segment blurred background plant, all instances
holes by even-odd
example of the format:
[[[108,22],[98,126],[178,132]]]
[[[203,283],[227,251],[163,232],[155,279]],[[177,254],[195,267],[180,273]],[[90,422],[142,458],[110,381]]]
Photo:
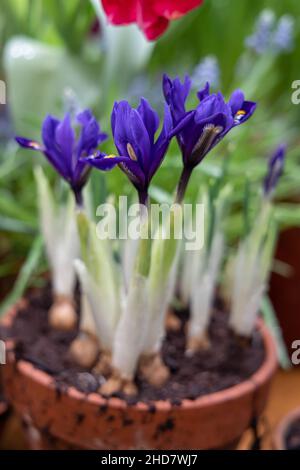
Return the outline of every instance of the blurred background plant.
[[[300,207],[296,204],[300,191],[300,165],[298,124],[300,116],[300,107],[291,104],[292,82],[298,78],[298,59],[300,55],[299,22],[300,5],[298,0],[279,2],[272,0],[206,0],[202,6],[171,25],[168,31],[155,43],[148,43],[134,25],[127,27],[115,27],[107,24],[98,0],[2,0],[0,16],[0,78],[5,81],[7,89],[7,106],[0,105],[0,296],[3,300],[2,311],[22,294],[28,283],[36,285],[41,281],[39,275],[47,269],[43,255],[43,249],[38,230],[36,194],[33,172],[34,160],[43,165],[42,158],[30,155],[17,148],[12,138],[16,133],[37,138],[41,122],[47,112],[61,115],[67,110],[73,112],[79,108],[91,107],[101,122],[103,130],[110,131],[109,117],[114,99],[127,98],[135,105],[138,96],[143,95],[161,112],[161,79],[163,71],[173,75],[191,74],[194,82],[194,99],[196,103],[196,90],[209,80],[214,92],[220,88],[227,96],[236,87],[243,88],[248,99],[258,100],[258,109],[250,125],[235,130],[235,134],[217,148],[208,160],[195,170],[188,193],[190,199],[196,200],[201,184],[209,185],[219,180],[224,184],[229,180],[233,188],[231,195],[231,209],[224,231],[232,244],[245,231],[245,220],[242,208],[245,198],[254,202],[250,217],[255,217],[255,201],[266,166],[266,159],[277,144],[283,141],[289,145],[285,173],[278,187],[275,214],[280,227],[300,226]],[[153,180],[151,195],[156,202],[168,201],[178,179],[181,163],[177,146],[174,142],[159,174]],[[107,175],[92,173],[89,190],[96,205],[104,201],[109,193],[128,194],[132,191],[122,172],[114,171]],[[60,184],[51,170],[44,168],[56,191],[61,191]],[[105,146],[107,150],[114,151],[111,138]]]

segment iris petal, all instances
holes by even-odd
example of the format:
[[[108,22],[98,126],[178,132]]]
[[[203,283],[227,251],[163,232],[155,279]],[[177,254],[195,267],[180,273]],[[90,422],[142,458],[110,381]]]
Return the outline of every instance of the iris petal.
[[[56,118],[50,115],[48,115],[43,122],[42,127],[42,137],[45,148],[44,152],[47,159],[61,176],[66,179],[70,180],[70,173],[68,167],[65,163],[64,157],[61,152],[56,142],[56,130],[59,125],[60,121]]]
[[[44,151],[44,147],[42,146],[37,142],[23,137],[18,137],[19,136],[15,137],[15,139],[18,144],[23,147],[26,148],[34,150],[43,152]]]
[[[151,146],[150,141],[149,134],[143,121],[140,115],[136,109],[132,109],[130,115],[130,125],[131,137],[130,142],[137,156],[141,166],[146,172],[149,167],[151,163]]]
[[[106,138],[106,134],[102,133],[99,125],[93,116],[90,110],[86,110],[76,116],[77,121],[82,127],[81,134],[76,145],[76,139],[75,132],[72,126],[70,114],[66,114],[62,121],[52,116],[48,115],[45,119],[42,126],[42,138],[44,146],[25,138],[18,137],[16,140],[21,146],[42,151],[50,163],[61,176],[66,179],[77,196],[80,191],[87,180],[91,168],[86,164],[88,163],[79,160],[80,155],[92,153],[97,148],[98,144]]]
[[[166,75],[164,75],[163,80],[163,92],[166,100],[170,107],[174,124],[177,124],[184,115],[186,111],[185,110],[185,103],[189,94],[191,86],[191,80],[187,75],[184,80],[183,84],[177,76],[173,81]]]
[[[235,116],[238,111],[242,108],[244,101],[244,93],[240,90],[238,89],[234,91],[231,96],[228,103],[232,111],[232,115]]]
[[[107,155],[100,152],[97,152],[93,155],[91,155],[87,157],[81,158],[80,161],[82,163],[87,164],[87,163],[94,167],[103,171],[110,170],[120,163],[125,161],[128,160],[128,157],[118,157],[114,155]]]
[[[55,133],[55,137],[56,143],[61,153],[64,157],[64,162],[69,174],[69,178],[72,179],[72,174],[75,169],[77,160],[76,156],[73,152],[75,140],[75,133],[71,126],[71,117],[69,113],[67,113],[63,120],[59,124],[56,129]]]
[[[127,155],[127,144],[131,139],[130,120],[131,108],[128,102],[122,101],[116,104],[113,111],[112,123],[113,125],[113,133],[114,141],[120,155]]]
[[[150,141],[152,141],[153,142],[155,134],[159,126],[159,117],[156,111],[153,110],[148,101],[144,98],[142,98],[138,107],[137,110],[141,117],[144,123],[149,135]]]
[[[235,119],[234,125],[239,125],[245,122],[252,116],[256,109],[257,105],[256,103],[249,101],[244,101],[242,105],[240,110],[238,110],[238,111],[234,117]]]
[[[82,153],[89,154],[98,146],[100,142],[104,141],[107,137],[107,135],[101,132],[100,126],[97,121],[92,114],[90,110],[87,110],[77,115],[77,120],[82,126],[80,135],[77,146],[77,156],[79,159]]]
[[[203,89],[199,90],[197,94],[198,98],[200,102],[204,99],[209,96],[210,92],[210,86],[208,82],[207,81]]]
[[[224,136],[224,133],[228,131],[228,116],[223,113],[218,113],[207,117],[198,122],[195,122],[194,125],[189,127],[189,136],[185,135],[184,159],[187,164],[191,158],[195,148],[201,137],[205,128],[208,126],[221,129],[221,131],[215,134],[215,138],[211,140],[210,145],[205,147],[204,153],[201,157],[201,159],[215,146],[217,141]],[[232,121],[233,124],[233,118]]]
[[[107,171],[112,169],[116,166],[119,165],[122,170],[128,177],[137,188],[143,188],[145,184],[145,177],[138,163],[132,160],[126,156],[122,156],[106,155],[100,152],[95,153],[97,154],[79,160],[89,163],[92,166],[103,171]]]
[[[155,144],[154,145],[154,149],[153,154],[154,156],[152,160],[149,172],[149,182],[161,164],[167,151],[170,141],[173,127],[171,114],[168,106],[165,104],[164,119],[163,126],[160,134]]]
[[[60,122],[58,119],[50,115],[48,115],[43,122],[42,127],[42,139],[44,144],[47,149],[56,151],[55,139],[55,135],[56,129]]]
[[[111,123],[114,140],[119,156],[111,157],[99,154],[84,160],[91,165],[103,170],[110,169],[117,165],[121,168],[140,193],[147,193],[148,186],[155,172],[160,165],[166,153],[172,135],[173,123],[168,106],[166,105],[164,122],[161,133],[155,143],[155,135],[159,127],[159,116],[146,99],[142,98],[137,109],[132,108],[127,101],[122,101],[114,104],[111,119]]]
[[[285,159],[287,148],[285,144],[281,144],[275,151],[271,156],[268,163],[269,169],[268,167],[268,172],[264,180],[264,190],[265,196],[270,196],[273,192],[283,172]]]
[[[183,160],[185,165],[194,165],[195,161],[199,161],[234,127],[246,121],[253,113],[256,107],[255,103],[244,101],[244,93],[240,90],[235,90],[232,95],[228,103],[226,103],[222,93],[210,94],[210,87],[208,82],[197,94],[200,102],[196,108],[188,114],[185,110],[186,91],[189,91],[189,82],[187,79],[183,85],[177,77],[173,80],[164,75],[163,86],[164,95],[172,114],[174,128],[171,135],[176,135],[182,152]],[[197,156],[194,158],[195,149],[197,149]],[[211,132],[204,132],[206,129],[211,129]]]

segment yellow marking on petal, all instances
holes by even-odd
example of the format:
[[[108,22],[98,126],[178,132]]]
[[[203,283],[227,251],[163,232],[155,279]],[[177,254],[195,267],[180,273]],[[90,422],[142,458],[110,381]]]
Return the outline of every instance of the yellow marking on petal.
[[[40,145],[36,142],[35,141],[31,141],[30,140],[29,145],[31,148],[39,150],[40,149]]]
[[[103,158],[108,159],[116,158],[116,155],[112,154],[108,155],[107,155]]]
[[[127,143],[127,151],[129,155],[132,160],[137,161],[138,159],[134,150],[131,144],[129,143]]]
[[[241,110],[237,111],[237,112],[234,117],[234,120],[236,124],[240,123],[243,117],[247,114],[245,110]]]

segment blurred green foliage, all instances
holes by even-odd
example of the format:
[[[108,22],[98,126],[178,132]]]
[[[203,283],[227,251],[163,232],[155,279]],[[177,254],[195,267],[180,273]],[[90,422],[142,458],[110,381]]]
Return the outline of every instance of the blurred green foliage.
[[[80,52],[85,43],[86,35],[90,30],[95,18],[95,14],[91,4],[85,0],[73,0],[69,1],[63,0],[1,0],[0,25],[0,41],[1,47],[0,51],[3,52],[3,48],[7,39],[15,35],[23,35],[44,41],[48,44],[55,45],[64,44],[71,51],[76,54]]]
[[[299,34],[299,23],[300,5],[298,0],[286,0],[282,2],[275,0],[206,0],[201,8],[196,10],[180,21],[180,25],[173,23],[170,30],[158,43],[155,49],[151,65],[153,69],[160,70],[162,64],[176,69],[180,63],[185,67],[198,62],[200,57],[213,54],[218,58],[221,66],[224,89],[232,89],[232,84],[235,80],[236,62],[244,50],[244,39],[252,32],[254,23],[257,16],[263,9],[270,8],[279,16],[289,13],[296,19],[296,46],[293,52],[285,56],[281,56],[275,65],[274,72],[279,70],[279,79],[276,85],[276,96],[284,90],[289,89],[291,82],[297,78],[298,70],[298,60],[300,51]],[[262,84],[264,94],[268,96],[269,89],[268,84]]]

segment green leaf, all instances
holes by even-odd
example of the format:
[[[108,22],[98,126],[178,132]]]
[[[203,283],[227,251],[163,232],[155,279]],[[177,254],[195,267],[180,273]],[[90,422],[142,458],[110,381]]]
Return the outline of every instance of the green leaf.
[[[89,274],[95,283],[102,297],[104,303],[106,302],[108,306],[108,314],[115,315],[118,310],[119,293],[118,276],[118,272],[111,247],[110,240],[97,238],[97,227],[95,223],[89,219],[85,213],[82,211],[77,214],[77,222],[81,248],[81,255]]]
[[[162,235],[163,233],[163,227],[159,228],[158,238],[153,241],[151,255],[151,262],[149,276],[151,288],[154,290],[166,282],[176,256],[179,240],[175,239],[174,229],[181,219],[181,211],[176,207],[170,211],[170,239],[164,239]]]
[[[33,228],[37,228],[37,222],[36,217],[26,210],[19,201],[12,197],[12,196],[8,191],[3,189],[4,190],[0,190],[0,213],[5,215],[11,218],[20,220],[33,227]]]
[[[6,231],[9,232],[24,233],[29,234],[36,233],[36,229],[28,224],[17,219],[10,218],[1,216],[0,221],[0,230]]]
[[[281,227],[282,228],[292,226],[300,226],[300,206],[296,204],[293,204],[284,203],[276,205],[275,210],[275,217],[278,223]]]
[[[246,237],[250,230],[250,183],[248,178],[246,178],[244,194],[243,207],[243,212],[244,232],[244,237]]]
[[[88,264],[88,257],[89,235],[89,223],[88,219],[86,215],[83,211],[79,211],[77,215],[77,223],[79,238],[80,239],[81,253],[82,259],[84,260],[85,264]]]
[[[136,257],[135,268],[135,272],[140,275],[146,278],[149,274],[151,259],[151,238],[149,234],[149,223],[147,219],[141,226],[141,239],[139,240],[139,244]]]
[[[276,344],[278,359],[280,364],[283,369],[289,369],[291,366],[291,362],[283,339],[281,329],[279,323],[277,319],[276,313],[271,302],[270,298],[266,295],[263,299],[261,309],[262,315],[266,324],[269,328],[272,334]]]
[[[171,194],[158,186],[152,185],[149,189],[149,195],[156,201],[160,204],[165,203],[172,204],[173,200],[173,198]]]
[[[25,291],[29,284],[31,277],[36,270],[40,262],[43,249],[43,240],[41,235],[38,235],[35,239],[33,243],[29,253],[20,271],[12,291],[10,293],[1,304],[0,309],[0,316],[6,313],[7,310],[22,297]]]

